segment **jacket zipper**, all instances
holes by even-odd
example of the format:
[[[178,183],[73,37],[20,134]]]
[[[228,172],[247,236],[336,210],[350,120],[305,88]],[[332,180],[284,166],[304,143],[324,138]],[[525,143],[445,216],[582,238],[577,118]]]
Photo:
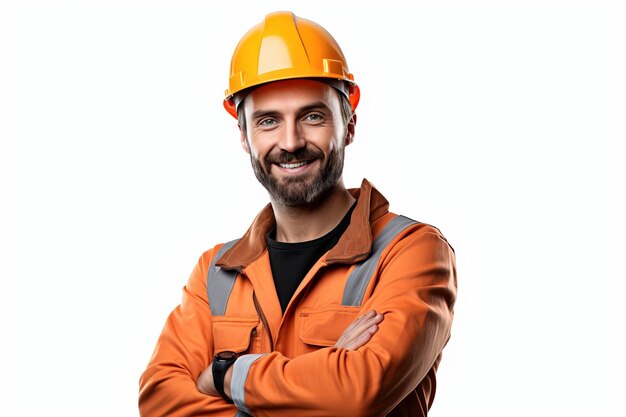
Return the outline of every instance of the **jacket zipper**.
[[[270,346],[270,351],[273,352],[274,350],[274,343],[270,328],[269,327],[267,320],[261,308],[255,293],[253,293],[253,300],[255,307],[256,310],[260,317],[260,319],[267,332],[269,338]]]

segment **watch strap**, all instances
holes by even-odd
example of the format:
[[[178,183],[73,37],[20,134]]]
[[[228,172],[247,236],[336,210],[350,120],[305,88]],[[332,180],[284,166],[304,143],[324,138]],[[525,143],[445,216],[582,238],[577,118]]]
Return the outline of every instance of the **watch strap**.
[[[219,393],[227,402],[232,403],[233,401],[225,394],[224,387],[224,383],[225,375],[228,369],[233,365],[237,358],[234,354],[231,358],[224,358],[220,357],[220,352],[215,356],[212,367],[213,380],[215,388]]]

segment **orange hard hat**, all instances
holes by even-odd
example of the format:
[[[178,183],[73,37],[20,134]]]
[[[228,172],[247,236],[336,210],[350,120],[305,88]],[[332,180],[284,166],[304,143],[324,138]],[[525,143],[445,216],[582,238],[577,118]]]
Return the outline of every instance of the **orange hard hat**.
[[[247,32],[239,42],[233,54],[230,69],[229,87],[225,92],[224,107],[233,117],[237,118],[237,106],[241,100],[235,101],[236,94],[252,87],[276,81],[297,78],[317,78],[334,86],[339,82],[343,86],[337,89],[349,98],[353,111],[357,107],[360,97],[360,91],[354,80],[353,74],[349,72],[346,60],[339,46],[333,37],[321,26],[312,21],[297,17],[291,12],[276,12],[267,15],[264,20]]]

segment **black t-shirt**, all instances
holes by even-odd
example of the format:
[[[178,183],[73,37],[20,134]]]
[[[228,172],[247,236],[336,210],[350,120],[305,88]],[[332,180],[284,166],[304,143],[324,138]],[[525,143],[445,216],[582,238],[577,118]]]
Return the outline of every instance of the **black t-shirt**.
[[[350,216],[356,205],[356,202],[348,211],[344,217],[334,229],[322,237],[306,242],[291,243],[279,242],[275,240],[276,231],[275,226],[266,237],[269,252],[271,268],[276,290],[283,313],[297,288],[310,269],[319,259],[325,253],[335,245],[350,223]]]

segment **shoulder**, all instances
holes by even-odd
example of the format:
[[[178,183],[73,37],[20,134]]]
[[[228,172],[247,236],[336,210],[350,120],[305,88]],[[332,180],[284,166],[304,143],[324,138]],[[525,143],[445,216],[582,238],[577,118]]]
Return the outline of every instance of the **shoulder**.
[[[382,274],[395,279],[408,279],[412,283],[414,278],[421,285],[425,282],[440,284],[451,288],[456,287],[456,258],[454,250],[438,227],[423,222],[411,221],[409,226],[396,236],[386,249],[380,264]]]
[[[187,284],[188,287],[196,289],[198,291],[206,291],[207,280],[209,276],[209,271],[215,269],[215,263],[228,248],[229,242],[219,243],[203,252],[198,259],[198,260],[194,267]]]
[[[395,236],[382,253],[380,267],[394,276],[408,274],[416,276],[422,276],[435,275],[444,277],[452,282],[456,282],[456,256],[453,248],[449,243],[439,228],[427,223],[412,220],[402,216],[395,216],[392,221],[409,223],[402,231]]]
[[[448,246],[453,252],[454,250],[439,228],[425,222],[414,220],[408,217],[389,212],[385,219],[381,219],[385,224],[374,227],[376,234],[376,238],[382,240],[387,235],[387,240],[391,244],[396,244],[422,241],[426,242],[430,241],[432,244]]]
[[[430,224],[418,222],[415,226],[412,231],[414,237],[419,237],[425,239],[429,238],[439,242],[450,248],[453,252],[455,250],[451,245],[447,239],[443,234],[440,229]]]

